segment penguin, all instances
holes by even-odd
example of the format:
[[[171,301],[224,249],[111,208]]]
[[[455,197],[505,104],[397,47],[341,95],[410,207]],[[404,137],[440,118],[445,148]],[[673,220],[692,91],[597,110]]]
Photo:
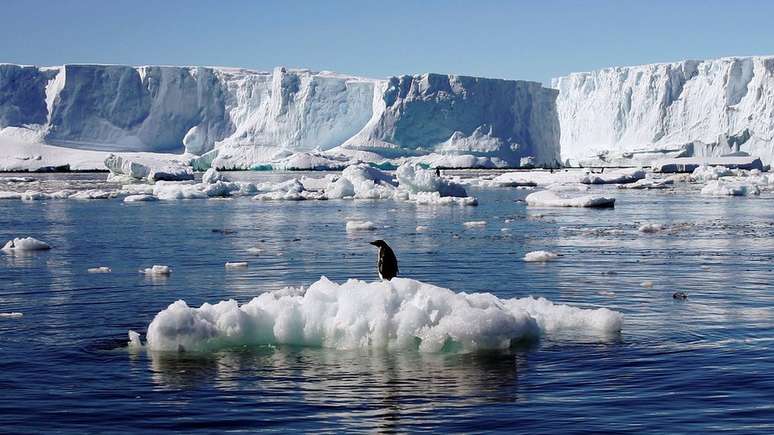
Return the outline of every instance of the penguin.
[[[399,272],[397,259],[391,248],[382,240],[377,240],[369,243],[379,248],[377,265],[379,277],[383,280],[388,280],[388,281],[397,276],[398,272]]]

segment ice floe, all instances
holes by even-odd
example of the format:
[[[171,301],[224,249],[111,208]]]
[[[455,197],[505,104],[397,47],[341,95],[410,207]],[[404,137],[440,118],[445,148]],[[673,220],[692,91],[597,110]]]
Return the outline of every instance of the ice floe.
[[[168,160],[155,159],[150,157],[131,157],[115,154],[111,154],[105,160],[105,165],[112,175],[124,175],[135,179],[153,182],[162,180],[167,181],[177,181],[194,180],[194,175],[191,167],[186,165]]]
[[[225,264],[225,268],[227,269],[231,269],[244,268],[248,267],[248,263],[246,262],[226,262]]]
[[[346,230],[349,231],[373,230],[375,230],[376,226],[373,222],[369,221],[363,221],[353,220],[346,223]]]
[[[740,196],[757,195],[760,193],[760,189],[754,184],[746,184],[727,182],[720,180],[711,180],[701,190],[701,194],[715,196]]]
[[[140,270],[140,273],[143,273],[147,275],[167,275],[171,274],[171,267],[164,265],[154,265],[151,267]]]
[[[549,251],[541,250],[533,251],[526,254],[523,258],[524,262],[545,262],[553,260],[559,257],[559,255],[555,253]]]
[[[323,277],[307,288],[290,288],[262,294],[241,306],[234,300],[222,301],[214,305],[206,303],[198,308],[190,307],[182,300],[176,301],[157,314],[148,327],[147,346],[152,351],[212,351],[224,348],[248,345],[285,344],[343,349],[376,348],[390,349],[401,348],[416,349],[423,352],[469,352],[487,349],[505,349],[522,340],[537,337],[545,333],[566,332],[595,337],[605,338],[620,331],[623,325],[623,315],[605,308],[585,309],[555,304],[542,298],[501,299],[489,293],[466,294],[411,279],[395,278],[388,282],[366,282],[352,279],[340,285]]]
[[[613,207],[616,199],[598,195],[587,195],[570,198],[561,197],[552,191],[544,190],[529,194],[525,199],[526,203],[530,206],[541,207],[577,207],[600,208]]]
[[[142,202],[155,201],[159,199],[152,195],[143,194],[139,194],[137,195],[132,195],[126,196],[123,200],[123,201],[128,203],[133,202]]]
[[[636,168],[634,169],[622,169],[599,174],[589,173],[580,179],[580,183],[587,184],[623,184],[632,183],[645,178],[646,174],[644,170],[640,168]]]
[[[50,245],[44,242],[39,240],[32,237],[28,237],[24,238],[15,238],[9,241],[3,246],[2,250],[7,252],[20,251],[36,251],[47,250],[51,249]]]
[[[89,273],[108,273],[112,272],[112,269],[108,267],[104,266],[100,266],[100,267],[91,268],[87,269],[88,274]]]

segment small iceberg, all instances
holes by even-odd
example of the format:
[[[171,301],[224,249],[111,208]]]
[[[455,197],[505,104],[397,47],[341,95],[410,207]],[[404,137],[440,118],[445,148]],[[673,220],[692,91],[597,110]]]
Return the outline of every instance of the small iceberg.
[[[545,262],[553,260],[559,257],[559,255],[555,253],[549,251],[541,250],[533,251],[526,254],[522,259],[526,262]]]
[[[25,238],[16,238],[8,242],[3,246],[2,250],[7,252],[22,251],[37,251],[48,250],[52,248],[46,243],[31,237],[27,237]]]
[[[597,208],[609,208],[614,207],[615,199],[603,196],[593,195],[587,195],[570,198],[561,197],[551,191],[546,190],[532,193],[525,198],[526,203],[530,206],[541,207],[574,207]]]
[[[375,230],[376,226],[373,222],[369,221],[360,221],[355,220],[346,222],[346,231],[359,231],[364,230],[368,231]]]
[[[225,268],[228,269],[245,268],[249,267],[247,262],[226,262],[225,264]]]
[[[86,269],[88,273],[108,273],[112,272],[111,268],[105,266],[102,266],[93,268]]]
[[[171,271],[170,267],[165,265],[153,265],[152,267],[141,270],[140,269],[140,273],[143,273],[147,275],[170,275]]]

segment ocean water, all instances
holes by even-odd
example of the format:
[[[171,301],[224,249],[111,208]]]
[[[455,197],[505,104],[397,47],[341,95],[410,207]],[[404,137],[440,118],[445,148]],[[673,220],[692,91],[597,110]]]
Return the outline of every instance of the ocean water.
[[[0,202],[0,240],[30,235],[52,244],[52,251],[23,255],[0,254],[0,313],[22,312],[23,318],[0,318],[0,432],[275,431],[502,431],[537,433],[616,432],[689,433],[774,431],[774,296],[771,285],[774,253],[774,199],[769,195],[746,198],[712,198],[685,191],[635,192],[595,187],[618,198],[615,209],[528,209],[522,200],[529,191],[509,188],[468,189],[479,198],[479,207],[424,206],[392,201],[259,202],[245,198],[226,201],[199,200],[125,204],[119,200]],[[550,334],[527,346],[499,352],[427,354],[409,350],[338,350],[284,346],[241,347],[209,353],[166,354],[126,349],[128,329],[144,333],[155,314],[179,298],[193,306],[232,298],[242,303],[265,291],[311,284],[323,275],[338,283],[350,278],[376,280],[375,248],[367,243],[377,237],[388,241],[398,256],[402,275],[462,292],[490,292],[501,298],[543,296],[554,302],[588,308],[605,307],[624,313],[624,329],[608,339]],[[523,254],[541,248],[562,254],[556,261],[540,264],[522,262]],[[66,178],[90,186],[105,178],[103,174],[45,175],[52,185]],[[137,271],[155,264],[167,264],[174,270],[169,277],[148,278]],[[380,227],[375,231],[346,232],[346,219],[367,219]],[[637,229],[643,223],[668,224],[664,231],[646,235]],[[249,261],[247,269],[225,270],[225,261]],[[112,274],[88,274],[88,267],[110,266]],[[240,176],[260,180],[285,175],[249,173]],[[484,228],[465,228],[464,222],[486,220]],[[257,257],[245,251],[255,245],[263,250]],[[675,291],[686,292],[687,300],[672,299]],[[432,229],[417,233],[418,224]]]

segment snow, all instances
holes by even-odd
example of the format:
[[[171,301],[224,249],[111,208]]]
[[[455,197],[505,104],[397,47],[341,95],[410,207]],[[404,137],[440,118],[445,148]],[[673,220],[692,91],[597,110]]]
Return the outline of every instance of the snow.
[[[22,251],[33,251],[48,250],[52,248],[46,243],[37,239],[30,237],[24,238],[15,238],[9,241],[3,246],[2,250],[7,252]]]
[[[559,255],[555,253],[549,251],[541,250],[533,251],[526,254],[523,259],[526,262],[545,262],[550,261],[556,259]]]
[[[759,157],[766,163],[772,163],[774,148],[771,141],[774,130],[774,57],[731,57],[708,60],[688,60],[679,62],[608,68],[590,72],[575,73],[552,80],[552,87],[558,89],[557,109],[561,128],[561,161],[576,161],[608,152],[633,155],[638,152],[656,151],[662,149],[677,149],[680,156],[721,156],[740,151]],[[647,159],[638,159],[636,163],[645,164]],[[658,159],[656,152],[648,159]]]
[[[346,231],[357,231],[366,230],[370,231],[376,229],[376,225],[370,221],[362,221],[354,220],[352,221],[347,221],[346,226]]]
[[[545,190],[529,194],[525,199],[526,203],[530,206],[539,207],[579,207],[598,208],[613,207],[616,199],[598,195],[586,195],[578,197],[569,198],[561,197],[551,191]]]
[[[171,274],[171,270],[169,266],[163,265],[153,265],[152,267],[141,270],[140,269],[140,273],[143,273],[147,275],[167,275]]]
[[[108,273],[112,272],[111,268],[110,268],[106,266],[99,266],[101,267],[90,268],[86,271],[89,273]]]
[[[174,302],[155,316],[147,330],[147,348],[156,351],[214,351],[224,348],[250,345],[283,344],[341,349],[375,348],[384,349],[416,349],[422,352],[471,352],[490,349],[507,349],[514,343],[548,333],[569,332],[603,338],[620,331],[623,325],[623,315],[607,309],[582,309],[553,303],[543,298],[500,299],[489,293],[465,294],[411,279],[395,278],[388,282],[366,282],[353,279],[339,285],[322,276],[319,280],[307,288],[288,288],[278,291],[263,293],[241,306],[234,300],[222,301],[214,305],[206,303],[199,308],[189,307],[182,299]]]

